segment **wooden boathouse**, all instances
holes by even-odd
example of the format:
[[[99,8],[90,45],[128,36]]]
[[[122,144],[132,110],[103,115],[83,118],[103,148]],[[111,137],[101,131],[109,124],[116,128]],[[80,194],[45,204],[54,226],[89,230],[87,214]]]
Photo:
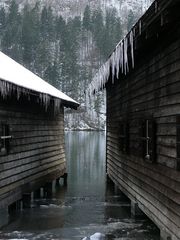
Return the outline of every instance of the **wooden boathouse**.
[[[0,53],[0,215],[2,218],[2,212],[6,210],[14,202],[21,199],[23,194],[31,191],[39,187],[47,181],[51,181],[60,177],[66,173],[66,164],[64,142],[64,107],[76,109],[79,104],[75,101],[40,78],[1,52]]]
[[[104,88],[106,89],[107,99],[107,173],[109,177],[131,200],[134,213],[138,208],[144,212],[160,229],[162,239],[176,240],[180,240],[180,0],[156,0],[138,22],[134,25],[132,29],[122,41],[118,45],[106,63],[102,66],[89,87],[88,91],[91,95]]]

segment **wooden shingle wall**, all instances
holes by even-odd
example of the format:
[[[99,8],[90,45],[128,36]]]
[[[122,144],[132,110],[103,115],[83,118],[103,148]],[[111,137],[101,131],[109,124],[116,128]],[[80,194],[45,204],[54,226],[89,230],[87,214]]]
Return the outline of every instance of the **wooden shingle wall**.
[[[0,104],[0,128],[2,123],[9,125],[9,134],[13,137],[10,141],[9,153],[3,156],[0,156],[0,206],[2,207],[15,201],[20,198],[23,192],[27,190],[29,186],[44,178],[45,182],[48,177],[54,176],[56,178],[66,173],[65,151],[64,142],[64,118],[63,107],[60,113],[55,115],[51,113],[46,113],[41,107],[37,107],[34,103],[26,103],[25,105],[19,102],[14,104],[11,102],[7,102]]]
[[[118,80],[113,84],[107,84],[107,172],[109,176],[119,187],[124,192],[133,200],[137,202],[139,206],[161,229],[165,229],[172,237],[173,240],[180,240],[180,181],[179,160],[177,157],[177,128],[180,111],[180,40],[177,40],[164,48],[156,49],[145,56],[136,64],[135,69],[128,74],[124,79]],[[151,162],[143,158],[141,151],[142,149],[139,131],[141,127],[141,120],[145,118],[153,119],[156,124],[156,153]],[[128,121],[129,131],[129,148],[128,152],[123,152],[120,146],[120,123]]]

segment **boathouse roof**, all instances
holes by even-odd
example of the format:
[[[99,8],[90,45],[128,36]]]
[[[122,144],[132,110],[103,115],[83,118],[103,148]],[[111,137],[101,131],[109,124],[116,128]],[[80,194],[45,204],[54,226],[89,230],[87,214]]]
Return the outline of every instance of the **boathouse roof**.
[[[129,72],[135,68],[139,59],[143,59],[146,54],[156,48],[158,43],[166,42],[171,41],[173,37],[177,35],[176,33],[179,28],[180,16],[179,12],[180,10],[180,0],[155,0],[149,8],[141,18],[137,22],[132,28],[128,34],[119,42],[114,50],[108,59],[101,67],[94,77],[88,88],[86,92],[89,95],[93,95],[100,90],[106,87],[106,84],[109,83],[114,84],[114,82],[123,78],[130,73]]]
[[[76,108],[79,106],[79,103],[74,100],[39,77],[18,63],[6,55],[4,53],[0,52],[0,93],[3,98],[7,98],[6,97],[11,95],[12,94],[16,94],[17,98],[18,99],[22,93],[25,95],[33,94],[39,97],[40,99],[39,103],[40,102],[46,106],[46,108],[52,99],[54,100],[54,106],[57,108],[62,104],[67,107]]]

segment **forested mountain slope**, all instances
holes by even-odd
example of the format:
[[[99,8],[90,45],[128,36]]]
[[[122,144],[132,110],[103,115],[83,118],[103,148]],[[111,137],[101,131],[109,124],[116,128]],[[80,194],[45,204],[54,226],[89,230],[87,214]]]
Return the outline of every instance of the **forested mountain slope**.
[[[81,113],[75,114],[68,114],[66,123],[68,128],[76,128],[78,124],[82,128],[104,128],[104,116],[102,120],[104,109],[103,105],[104,97],[101,93],[92,104],[88,99],[88,108],[85,104],[85,97],[84,93],[93,76],[102,63],[106,60],[109,55],[119,41],[141,14],[150,2],[150,0],[75,0],[43,0],[39,1],[27,0],[18,0],[14,1],[0,0],[0,49],[5,53],[28,68],[32,71],[82,104]]]

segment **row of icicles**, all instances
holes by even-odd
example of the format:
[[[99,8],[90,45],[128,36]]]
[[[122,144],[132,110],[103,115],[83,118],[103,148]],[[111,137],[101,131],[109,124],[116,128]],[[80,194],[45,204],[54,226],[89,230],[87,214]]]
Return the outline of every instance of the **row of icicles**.
[[[26,96],[29,101],[31,101],[31,97],[32,93],[31,90],[27,89],[24,88],[11,83],[3,80],[0,80],[0,87],[1,91],[0,94],[3,99],[5,99],[9,96],[15,95],[17,100],[20,100],[21,95],[22,96]],[[54,109],[54,113],[56,113],[59,111],[61,104],[61,99],[53,97],[49,95],[44,93],[39,93],[37,92],[35,93],[36,97],[37,104],[43,105],[46,111],[47,111],[49,106],[52,106],[51,103],[52,98],[54,103],[53,105]]]
[[[110,74],[110,70],[111,68],[112,76],[112,83],[114,83],[114,77],[116,76],[117,80],[119,78],[119,74],[121,70],[121,73],[126,75],[129,70],[130,60],[132,68],[134,68],[134,31],[132,30],[126,37],[119,42],[114,51],[111,55],[107,62],[103,65],[101,67],[93,79],[88,88],[86,92],[87,95],[91,96],[98,92],[99,90],[104,88],[109,78]],[[129,42],[130,50],[130,54],[128,54],[129,48],[128,49],[128,44]],[[127,56],[129,55],[130,57]]]

